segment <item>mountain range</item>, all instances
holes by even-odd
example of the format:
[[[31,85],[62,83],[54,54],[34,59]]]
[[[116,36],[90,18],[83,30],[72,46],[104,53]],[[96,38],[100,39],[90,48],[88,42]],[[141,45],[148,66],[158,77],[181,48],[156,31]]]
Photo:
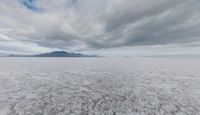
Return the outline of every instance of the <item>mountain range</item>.
[[[5,57],[99,57],[96,55],[92,55],[77,53],[71,53],[63,51],[55,51],[51,52],[45,53],[33,55],[8,55]]]

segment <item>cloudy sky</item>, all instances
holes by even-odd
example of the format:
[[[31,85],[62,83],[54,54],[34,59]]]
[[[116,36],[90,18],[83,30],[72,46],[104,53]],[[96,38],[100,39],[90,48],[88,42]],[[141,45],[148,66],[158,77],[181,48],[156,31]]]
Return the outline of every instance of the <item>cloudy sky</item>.
[[[101,55],[114,56],[154,55],[177,54],[191,55],[200,54],[200,0],[1,0],[0,9],[0,53],[14,53],[31,54],[54,51],[55,50],[63,50],[73,52],[92,53]]]

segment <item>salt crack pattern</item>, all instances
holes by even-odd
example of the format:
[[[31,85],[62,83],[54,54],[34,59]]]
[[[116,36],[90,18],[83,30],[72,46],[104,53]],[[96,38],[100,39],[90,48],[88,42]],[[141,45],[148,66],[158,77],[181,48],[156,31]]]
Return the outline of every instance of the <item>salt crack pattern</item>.
[[[0,115],[199,115],[200,113],[200,65],[200,60],[196,59],[184,58],[186,59],[166,58],[132,58],[128,59],[116,58],[75,58],[77,59],[69,58],[0,58]]]

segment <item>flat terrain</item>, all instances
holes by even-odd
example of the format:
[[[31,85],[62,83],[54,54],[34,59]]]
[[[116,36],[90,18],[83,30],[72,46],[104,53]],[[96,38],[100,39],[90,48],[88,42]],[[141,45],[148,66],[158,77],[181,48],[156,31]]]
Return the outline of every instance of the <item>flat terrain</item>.
[[[0,58],[0,115],[200,115],[200,59],[196,58]]]

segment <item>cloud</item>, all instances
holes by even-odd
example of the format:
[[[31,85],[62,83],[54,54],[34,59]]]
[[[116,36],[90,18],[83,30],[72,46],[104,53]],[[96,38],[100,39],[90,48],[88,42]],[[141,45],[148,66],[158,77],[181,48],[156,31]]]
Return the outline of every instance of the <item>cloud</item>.
[[[14,39],[9,37],[10,36],[7,36],[0,34],[0,49],[1,49],[0,53],[4,52],[5,53],[15,53],[28,54],[42,52],[47,52],[53,50],[57,50],[59,49],[55,49],[39,46],[37,44],[30,42],[26,42],[18,41]]]
[[[26,44],[16,48],[16,44],[22,44],[27,43],[29,47],[26,52],[37,52],[33,49],[40,49],[44,51],[54,49],[60,49],[72,51],[97,51],[107,49],[123,49],[123,47],[128,47],[132,49],[135,47],[141,47],[141,49],[146,50],[144,47],[165,46],[171,46],[171,44],[179,44],[180,47],[185,46],[189,47],[191,43],[200,42],[200,12],[199,14],[200,6],[200,2],[196,0],[154,0],[153,2],[148,0],[56,0],[3,0],[0,6],[0,42],[3,42],[4,50],[24,52],[21,50],[28,46]]]
[[[123,1],[119,0],[117,2],[113,2],[105,15],[105,28],[107,33],[105,36],[106,40],[99,41],[95,41],[93,46],[102,47],[118,47],[123,46],[154,45],[158,45],[174,43],[181,43],[199,41],[199,13],[197,12],[200,8],[198,2],[193,0],[188,1],[184,1],[176,0],[178,1],[170,0],[157,0],[153,2],[148,0],[143,0],[132,2],[134,1],[126,0]],[[115,5],[112,4],[115,3]]]

